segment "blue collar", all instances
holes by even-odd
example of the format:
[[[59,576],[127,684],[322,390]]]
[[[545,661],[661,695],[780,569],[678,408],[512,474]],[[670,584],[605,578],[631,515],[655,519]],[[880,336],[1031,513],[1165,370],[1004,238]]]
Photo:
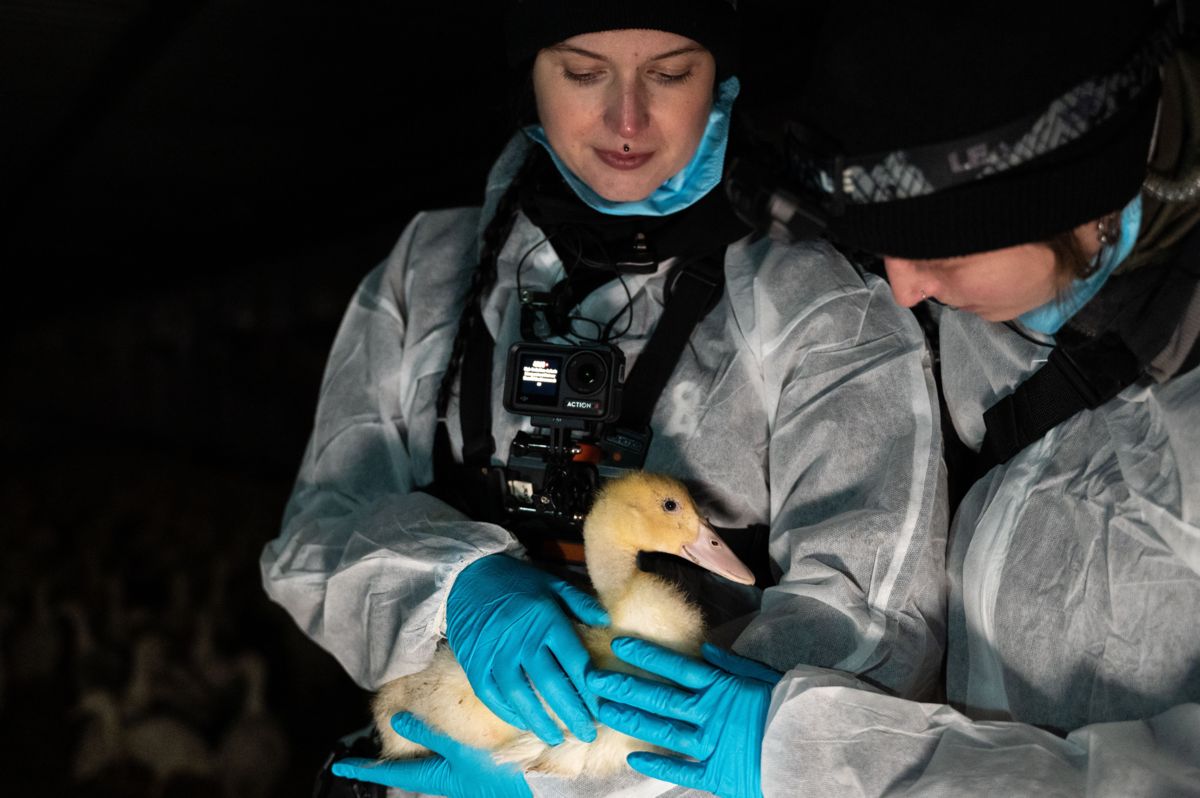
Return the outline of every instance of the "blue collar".
[[[1103,247],[1098,255],[1099,263],[1095,273],[1086,278],[1073,280],[1064,296],[1053,300],[1020,316],[1019,321],[1026,327],[1042,334],[1053,335],[1074,315],[1095,296],[1113,272],[1130,254],[1139,235],[1142,215],[1142,202],[1140,193],[1123,208],[1120,217],[1120,234],[1116,245]]]
[[[550,145],[540,124],[524,127],[524,134],[545,148],[562,176],[582,201],[599,212],[617,216],[664,216],[676,213],[690,206],[708,194],[722,180],[732,105],[740,90],[740,83],[736,77],[730,77],[720,84],[717,98],[710,113],[705,132],[691,161],[677,174],[666,181],[645,199],[631,202],[615,202],[604,199],[569,170]]]

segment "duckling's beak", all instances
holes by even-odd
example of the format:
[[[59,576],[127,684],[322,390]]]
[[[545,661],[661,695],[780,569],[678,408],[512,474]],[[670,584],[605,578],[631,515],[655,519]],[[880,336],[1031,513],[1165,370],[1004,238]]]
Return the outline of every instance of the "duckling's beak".
[[[755,577],[709,524],[702,520],[698,524],[697,537],[682,547],[683,557],[712,572],[737,583],[749,585],[756,583]]]

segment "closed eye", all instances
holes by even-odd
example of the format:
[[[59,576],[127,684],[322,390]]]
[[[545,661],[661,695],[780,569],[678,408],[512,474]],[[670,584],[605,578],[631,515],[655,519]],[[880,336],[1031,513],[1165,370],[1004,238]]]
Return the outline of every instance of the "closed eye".
[[[688,81],[693,75],[693,71],[690,69],[681,73],[675,73],[659,71],[652,73],[655,80],[661,83],[675,85],[682,84]]]
[[[574,72],[568,69],[564,68],[562,73],[565,78],[573,82],[581,84],[588,84],[594,82],[600,78],[603,73],[598,71],[586,72]]]

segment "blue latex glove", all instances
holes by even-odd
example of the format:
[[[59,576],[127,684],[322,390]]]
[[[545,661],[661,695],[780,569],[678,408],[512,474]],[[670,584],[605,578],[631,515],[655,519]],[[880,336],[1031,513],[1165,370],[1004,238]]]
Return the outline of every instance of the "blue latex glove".
[[[599,717],[602,722],[623,733],[694,758],[696,762],[647,752],[633,752],[626,758],[630,766],[647,776],[700,790],[706,790],[724,798],[761,798],[761,743],[773,689],[783,675],[756,662],[705,643],[702,650],[705,663],[636,638],[616,638],[611,645],[614,652],[623,661],[682,686],[664,684],[627,674],[597,670],[589,673],[588,684],[602,700]]]
[[[547,744],[558,745],[565,738],[538,700],[533,686],[576,738],[590,742],[596,735],[591,715],[596,712],[596,701],[586,687],[585,672],[591,661],[563,605],[587,625],[608,626],[609,617],[597,600],[562,580],[506,555],[491,555],[474,562],[460,573],[447,599],[447,640],[478,698],[502,720],[523,730],[531,730]]]
[[[435,752],[434,756],[421,759],[390,761],[359,758],[346,758],[335,763],[331,769],[335,776],[369,782],[415,792],[459,798],[529,798],[532,794],[521,772],[516,767],[494,763],[490,752],[470,747],[431,729],[419,719],[407,712],[392,716],[391,724],[396,733]]]

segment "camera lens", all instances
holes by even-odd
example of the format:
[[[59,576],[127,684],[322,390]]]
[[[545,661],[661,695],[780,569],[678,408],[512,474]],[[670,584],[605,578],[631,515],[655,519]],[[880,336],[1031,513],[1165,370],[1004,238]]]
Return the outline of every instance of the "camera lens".
[[[600,356],[591,352],[582,352],[571,358],[566,367],[566,382],[571,389],[578,394],[587,395],[595,393],[603,388],[606,382],[608,369]]]

